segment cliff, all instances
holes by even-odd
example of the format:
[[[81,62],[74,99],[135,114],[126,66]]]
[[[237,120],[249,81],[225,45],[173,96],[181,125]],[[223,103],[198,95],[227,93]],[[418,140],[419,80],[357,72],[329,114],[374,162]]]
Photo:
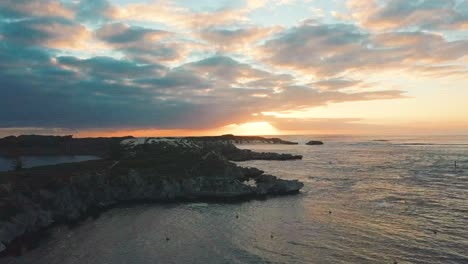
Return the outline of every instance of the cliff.
[[[93,211],[98,211],[121,203],[142,201],[167,202],[182,200],[238,200],[262,197],[269,195],[284,195],[298,192],[304,185],[296,180],[282,180],[254,168],[243,168],[227,160],[219,150],[226,148],[233,150],[235,146],[222,143],[202,144],[184,140],[160,140],[143,144],[133,144],[128,141],[123,144],[123,154],[119,160],[102,160],[47,166],[0,174],[0,250],[5,254],[19,253],[23,247],[25,238],[54,224],[75,221]]]

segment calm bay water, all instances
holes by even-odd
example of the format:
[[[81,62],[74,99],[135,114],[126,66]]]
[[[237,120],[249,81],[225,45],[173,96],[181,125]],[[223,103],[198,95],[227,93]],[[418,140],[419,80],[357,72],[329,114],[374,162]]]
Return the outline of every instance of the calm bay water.
[[[306,184],[301,195],[274,198],[237,204],[204,204],[145,205],[110,210],[95,220],[90,220],[71,230],[64,227],[54,229],[51,237],[44,240],[40,247],[19,258],[0,260],[6,263],[87,263],[92,264],[116,263],[358,263],[464,263],[468,262],[468,137],[334,137],[283,137],[302,142],[312,139],[325,140],[324,146],[253,145],[240,147],[256,150],[303,154],[305,159],[298,161],[252,161],[239,163],[244,166],[254,166],[286,179],[299,179]],[[459,165],[455,169],[454,160]],[[373,141],[382,139],[391,141]]]

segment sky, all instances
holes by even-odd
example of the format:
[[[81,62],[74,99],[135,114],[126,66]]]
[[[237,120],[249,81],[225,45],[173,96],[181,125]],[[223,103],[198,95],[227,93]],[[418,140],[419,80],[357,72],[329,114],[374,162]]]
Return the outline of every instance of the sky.
[[[244,134],[276,135],[283,134],[468,134],[468,0],[197,0],[1,0],[0,5],[0,136],[15,134],[73,134],[77,136],[181,136],[185,135]]]

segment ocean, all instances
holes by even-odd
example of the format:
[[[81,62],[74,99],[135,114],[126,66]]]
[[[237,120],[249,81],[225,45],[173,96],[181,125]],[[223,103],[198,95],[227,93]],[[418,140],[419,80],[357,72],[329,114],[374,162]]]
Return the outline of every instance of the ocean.
[[[1,263],[75,264],[166,263],[402,263],[468,263],[468,136],[421,137],[417,136],[395,137],[313,136],[284,136],[283,139],[297,141],[301,145],[243,145],[239,147],[255,150],[299,154],[304,156],[303,160],[289,161],[258,161],[238,162],[243,166],[253,166],[285,179],[299,179],[306,184],[301,194],[232,204],[212,203],[189,203],[161,205],[147,204],[109,210],[96,219],[90,219],[73,228],[57,227],[41,242],[39,247],[18,258],[0,259]],[[311,139],[325,141],[324,146],[308,146],[302,144]]]

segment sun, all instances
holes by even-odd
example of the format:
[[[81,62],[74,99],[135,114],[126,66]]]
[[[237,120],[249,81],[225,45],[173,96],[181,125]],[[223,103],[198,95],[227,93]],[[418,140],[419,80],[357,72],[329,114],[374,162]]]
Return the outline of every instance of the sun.
[[[222,128],[220,132],[223,134],[246,135],[276,135],[280,134],[280,131],[269,123],[267,122],[247,122],[249,123],[238,124],[234,124],[228,125]]]

